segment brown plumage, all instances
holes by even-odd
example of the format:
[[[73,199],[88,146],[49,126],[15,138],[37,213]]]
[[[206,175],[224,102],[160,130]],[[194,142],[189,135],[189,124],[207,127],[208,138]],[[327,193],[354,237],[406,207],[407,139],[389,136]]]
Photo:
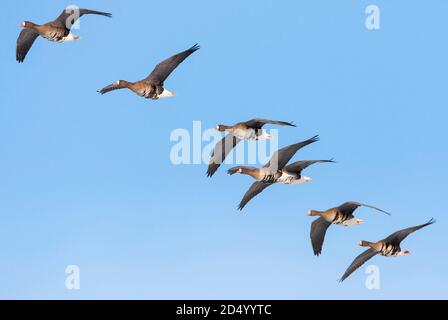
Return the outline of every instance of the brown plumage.
[[[375,242],[364,241],[360,241],[359,245],[365,247],[369,247],[369,249],[365,251],[354,259],[354,260],[344,273],[340,280],[342,282],[367,261],[371,258],[377,254],[388,257],[395,257],[410,254],[410,251],[402,249],[400,246],[401,242],[410,234],[418,230],[435,223],[435,219],[431,219],[431,220],[424,224],[400,230],[392,234],[386,238],[382,240]]]
[[[315,136],[307,140],[287,146],[275,152],[268,163],[261,168],[242,166],[233,167],[228,170],[228,174],[232,175],[236,173],[248,175],[257,181],[249,189],[245,194],[238,207],[241,211],[249,201],[261,192],[267,187],[275,183],[292,184],[296,184],[305,183],[311,181],[311,178],[302,175],[302,170],[315,163],[324,163],[335,162],[332,160],[314,160],[298,161],[287,166],[290,159],[294,156],[296,152],[302,148],[319,140],[318,136]]]
[[[105,87],[99,91],[102,95],[114,90],[127,88],[136,94],[142,97],[155,100],[164,97],[174,96],[175,95],[164,88],[164,82],[167,78],[176,68],[180,64],[189,56],[200,48],[198,44],[195,44],[194,46],[165,60],[158,64],[147,78],[136,82],[131,82],[124,80],[119,80]]]
[[[256,118],[251,120],[237,123],[237,124],[229,126],[225,125],[218,125],[215,129],[222,132],[226,132],[230,133],[217,143],[211,155],[207,172],[207,176],[209,177],[213,176],[233,148],[242,140],[267,140],[271,138],[271,136],[265,133],[262,129],[264,125],[268,124],[284,126],[296,126],[290,122],[272,120],[260,118]]]
[[[391,214],[378,208],[370,205],[352,201],[348,201],[336,207],[334,207],[324,211],[310,210],[308,213],[309,216],[318,216],[319,218],[314,221],[311,226],[310,235],[313,251],[316,256],[320,255],[322,250],[323,245],[327,229],[332,224],[347,226],[358,224],[362,224],[364,221],[356,218],[353,214],[354,211],[361,206],[372,208],[387,214]]]
[[[40,36],[52,42],[63,42],[76,40],[80,38],[70,33],[70,31],[73,26],[80,17],[86,14],[93,14],[109,17],[113,16],[109,13],[85,9],[67,8],[53,21],[40,25],[27,21],[22,22],[20,26],[24,28],[21,32],[17,40],[16,53],[16,59],[19,63],[23,62],[26,56],[37,37]]]

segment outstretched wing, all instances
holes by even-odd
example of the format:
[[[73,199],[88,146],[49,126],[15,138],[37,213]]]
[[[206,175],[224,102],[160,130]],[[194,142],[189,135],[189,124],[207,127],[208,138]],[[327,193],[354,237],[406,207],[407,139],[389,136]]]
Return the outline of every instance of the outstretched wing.
[[[432,218],[431,220],[424,224],[400,230],[392,234],[382,241],[393,244],[398,245],[410,234],[416,231],[434,223],[436,221]]]
[[[363,253],[356,257],[352,263],[345,272],[341,278],[340,281],[341,282],[345,280],[348,277],[357,269],[361,266],[367,261],[377,254],[378,253],[371,248],[369,248],[369,249],[363,252]]]
[[[241,140],[231,134],[228,134],[222,139],[217,143],[212,153],[207,172],[207,177],[212,177],[219,167],[224,161],[227,156],[230,152]]]
[[[269,186],[273,184],[271,183],[267,183],[259,181],[258,181],[254,183],[253,183],[249,189],[245,194],[238,207],[239,210],[242,210],[250,200],[256,196]]]
[[[317,135],[309,139],[298,143],[290,145],[279,150],[275,152],[268,163],[264,167],[269,169],[270,171],[274,172],[283,168],[289,161],[294,155],[297,151],[306,146],[319,140],[319,138]]]
[[[162,85],[165,80],[177,67],[181,63],[189,56],[200,48],[198,44],[196,44],[189,49],[175,55],[169,58],[158,64],[152,72],[146,79],[148,81],[156,85]]]
[[[314,221],[311,225],[310,237],[314,253],[316,256],[320,255],[322,250],[323,244],[325,237],[326,232],[331,223],[321,217],[320,217]]]
[[[296,173],[300,175],[302,171],[303,170],[311,165],[315,164],[316,163],[334,163],[335,161],[331,160],[310,160],[298,161],[291,164],[285,167],[285,168],[288,172],[292,172]]]
[[[348,215],[352,215],[355,210],[359,207],[362,206],[366,207],[371,208],[384,213],[388,215],[392,215],[390,213],[376,207],[363,203],[356,202],[352,201],[348,201],[339,206],[338,209],[343,213]]]
[[[67,7],[67,8],[62,11],[62,12],[54,22],[58,22],[60,23],[68,29],[70,30],[76,22],[80,17],[86,14],[91,14],[100,15],[108,17],[112,17],[112,14],[110,13],[98,11],[86,9],[82,9],[74,7]]]
[[[39,34],[35,31],[31,29],[23,29],[20,34],[17,40],[16,51],[16,59],[19,63],[23,62],[28,52]]]
[[[270,124],[284,126],[297,126],[292,123],[293,122],[278,121],[260,118],[257,118],[244,122],[244,124],[251,128],[260,128],[264,126],[266,124]]]

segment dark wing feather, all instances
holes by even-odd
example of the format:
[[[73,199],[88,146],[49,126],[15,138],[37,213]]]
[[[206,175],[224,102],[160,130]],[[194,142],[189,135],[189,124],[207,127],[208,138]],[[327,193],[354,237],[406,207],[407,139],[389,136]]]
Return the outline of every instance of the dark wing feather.
[[[348,215],[352,215],[355,210],[359,207],[362,206],[366,207],[371,208],[384,213],[388,215],[392,215],[391,214],[383,210],[373,206],[363,203],[356,202],[352,201],[349,201],[344,203],[338,207],[339,211],[343,213]]]
[[[331,223],[321,217],[320,217],[314,221],[313,222],[311,226],[310,236],[313,249],[314,253],[316,256],[320,255],[322,250],[323,244],[325,237],[326,232]]]
[[[251,128],[260,128],[264,126],[266,124],[270,124],[284,126],[297,126],[292,123],[293,122],[278,121],[260,118],[257,118],[244,122],[245,125]]]
[[[254,183],[253,183],[242,199],[238,207],[239,210],[242,210],[250,200],[260,193],[266,188],[271,185],[273,184],[271,183],[267,183],[259,181],[258,181]]]
[[[357,269],[361,266],[367,261],[377,254],[378,253],[371,248],[368,249],[361,254],[356,257],[352,263],[347,269],[341,278],[340,281],[341,282],[345,280],[348,277]]]
[[[294,144],[288,146],[281,149],[274,153],[270,160],[264,167],[269,169],[273,172],[283,168],[289,161],[294,155],[297,151],[306,146],[319,140],[319,137],[316,135],[310,139]]]
[[[39,35],[37,32],[31,29],[23,29],[20,34],[17,40],[16,53],[16,59],[19,63],[23,62],[28,52],[36,39]]]
[[[207,172],[207,177],[212,177],[219,167],[224,161],[227,156],[230,152],[241,140],[231,134],[228,134],[222,139],[217,143],[212,153]]]
[[[333,163],[336,161],[330,160],[305,160],[303,161],[298,161],[291,164],[285,167],[285,168],[288,172],[292,172],[296,173],[300,175],[302,171],[303,170],[311,165],[315,164],[316,163]]]
[[[196,44],[189,49],[175,55],[169,58],[158,64],[152,72],[146,79],[146,80],[155,85],[160,85],[162,86],[165,80],[173,71],[173,70],[189,56],[200,48],[198,44]]]
[[[416,231],[434,223],[436,221],[432,218],[431,220],[424,224],[400,230],[392,234],[385,239],[383,241],[387,243],[398,245],[410,234]]]
[[[86,14],[91,14],[100,15],[108,17],[112,17],[111,13],[104,12],[86,9],[74,8],[67,7],[69,8],[64,9],[60,15],[56,18],[54,22],[57,22],[61,24],[66,28],[70,30],[76,22],[80,17]]]

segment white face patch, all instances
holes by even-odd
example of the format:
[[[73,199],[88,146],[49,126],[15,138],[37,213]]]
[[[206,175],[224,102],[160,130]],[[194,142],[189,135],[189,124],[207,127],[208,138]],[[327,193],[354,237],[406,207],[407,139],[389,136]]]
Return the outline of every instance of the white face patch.
[[[120,80],[118,80],[113,84],[116,85],[120,85]]]

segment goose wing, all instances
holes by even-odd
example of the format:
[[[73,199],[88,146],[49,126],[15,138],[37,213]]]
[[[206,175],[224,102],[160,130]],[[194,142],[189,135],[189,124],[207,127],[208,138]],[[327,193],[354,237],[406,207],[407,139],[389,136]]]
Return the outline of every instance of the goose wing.
[[[319,140],[319,138],[317,135],[309,139],[298,143],[290,145],[279,150],[275,152],[268,163],[264,167],[269,169],[274,172],[283,168],[295,154],[299,150],[304,147]]]
[[[368,204],[357,202],[351,201],[349,201],[344,203],[338,207],[339,211],[340,211],[345,214],[349,215],[353,214],[353,213],[358,207],[362,206],[366,207],[371,208],[384,213],[388,215],[392,215],[390,213],[378,208]]]
[[[270,124],[284,126],[297,126],[292,123],[293,122],[278,121],[260,118],[257,118],[244,122],[245,125],[251,128],[260,128],[264,126],[266,124]]]
[[[331,224],[331,223],[321,217],[320,217],[314,221],[311,225],[310,237],[314,253],[317,256],[321,254],[322,249],[325,236],[327,230]]]
[[[74,7],[67,7],[67,8],[63,10],[61,14],[56,18],[54,22],[57,22],[61,24],[70,30],[76,22],[80,17],[87,14],[91,14],[100,15],[108,17],[112,17],[112,14],[110,13],[98,11],[87,9],[82,9]]]
[[[238,210],[242,210],[250,200],[256,196],[260,193],[266,188],[273,184],[271,183],[267,183],[259,181],[253,183],[243,197],[238,207]]]
[[[292,172],[296,173],[300,175],[303,170],[311,165],[315,164],[316,163],[333,163],[336,161],[330,160],[306,160],[302,161],[298,161],[291,164],[285,167],[285,168],[288,172]]]
[[[227,156],[230,152],[241,140],[231,134],[228,134],[222,139],[217,143],[212,153],[207,172],[207,177],[212,177],[217,170],[224,161]]]
[[[361,266],[367,261],[377,254],[377,252],[371,248],[369,248],[369,249],[363,252],[362,254],[358,255],[347,269],[341,278],[340,281],[341,282],[345,280],[348,277],[357,269]]]
[[[424,224],[400,230],[392,234],[382,241],[393,244],[398,245],[410,234],[416,231],[432,224],[436,222],[433,218]]]
[[[181,63],[189,56],[200,48],[198,44],[195,44],[193,47],[180,53],[176,54],[169,58],[163,61],[156,66],[152,72],[146,79],[148,81],[153,84],[158,85],[163,85],[165,80],[177,67]]]
[[[19,63],[23,62],[28,52],[36,39],[39,35],[37,32],[31,29],[23,29],[20,34],[17,40],[16,51],[16,59]]]

